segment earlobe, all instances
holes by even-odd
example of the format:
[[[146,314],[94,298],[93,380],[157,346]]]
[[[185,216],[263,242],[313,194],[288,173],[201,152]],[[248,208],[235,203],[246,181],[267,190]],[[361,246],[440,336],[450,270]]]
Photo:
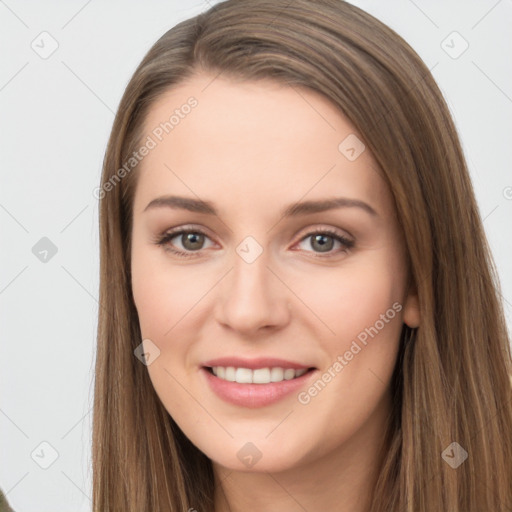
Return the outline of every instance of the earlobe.
[[[405,302],[403,316],[403,322],[411,328],[417,328],[420,324],[420,313],[419,302],[417,294],[410,292],[407,297]]]

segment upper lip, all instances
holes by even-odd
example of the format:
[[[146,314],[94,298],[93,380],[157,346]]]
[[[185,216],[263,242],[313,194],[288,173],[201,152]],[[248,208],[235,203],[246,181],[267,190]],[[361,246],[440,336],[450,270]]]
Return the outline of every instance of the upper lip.
[[[288,368],[295,369],[308,369],[313,367],[310,365],[306,365],[295,362],[277,358],[267,357],[263,357],[251,359],[247,359],[235,357],[224,357],[222,358],[213,359],[203,363],[203,366],[208,367],[215,367],[219,366],[224,367],[229,367],[254,369],[278,367],[286,369]]]

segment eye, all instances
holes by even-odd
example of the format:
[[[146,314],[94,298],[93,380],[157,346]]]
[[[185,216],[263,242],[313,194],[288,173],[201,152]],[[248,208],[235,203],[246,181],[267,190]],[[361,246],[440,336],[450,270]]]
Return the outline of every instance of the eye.
[[[319,253],[317,257],[329,257],[346,251],[354,246],[354,241],[339,233],[333,230],[326,229],[311,232],[301,239],[300,244],[305,244]],[[338,251],[331,252],[337,242],[340,246]]]
[[[188,229],[182,227],[164,233],[158,236],[154,241],[155,244],[164,247],[165,250],[182,257],[196,257],[201,255],[201,250],[205,248],[205,241],[211,239],[200,228]],[[305,244],[312,248],[315,256],[321,258],[332,257],[336,255],[347,251],[354,246],[355,242],[334,230],[324,229],[310,232],[302,238],[298,245]],[[337,251],[332,250],[337,243],[339,247]],[[177,242],[179,244],[176,249]]]
[[[209,240],[209,238],[201,229],[185,229],[182,228],[167,232],[160,236],[155,241],[156,244],[162,246],[169,251],[183,257],[191,257],[198,256],[193,252],[198,252],[204,248],[205,240]],[[173,240],[176,240],[181,246],[176,249]]]

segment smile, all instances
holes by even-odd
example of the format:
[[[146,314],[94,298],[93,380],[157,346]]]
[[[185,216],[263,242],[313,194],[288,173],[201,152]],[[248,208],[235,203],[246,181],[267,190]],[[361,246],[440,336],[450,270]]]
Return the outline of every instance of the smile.
[[[299,369],[276,367],[270,367],[254,369],[240,367],[226,366],[215,366],[207,369],[214,375],[220,379],[231,382],[236,382],[240,384],[266,384],[291,380],[300,377],[306,373],[309,369]]]

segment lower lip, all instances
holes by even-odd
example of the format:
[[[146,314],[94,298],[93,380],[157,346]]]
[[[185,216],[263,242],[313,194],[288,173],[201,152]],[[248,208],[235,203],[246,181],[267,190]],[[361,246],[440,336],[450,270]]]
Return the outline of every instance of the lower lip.
[[[273,382],[266,384],[242,384],[218,378],[204,367],[200,369],[204,375],[210,387],[219,397],[225,401],[235,405],[250,408],[257,408],[266,406],[272,404],[297,391],[302,387],[316,370],[310,370],[301,376],[296,378],[279,382]]]

